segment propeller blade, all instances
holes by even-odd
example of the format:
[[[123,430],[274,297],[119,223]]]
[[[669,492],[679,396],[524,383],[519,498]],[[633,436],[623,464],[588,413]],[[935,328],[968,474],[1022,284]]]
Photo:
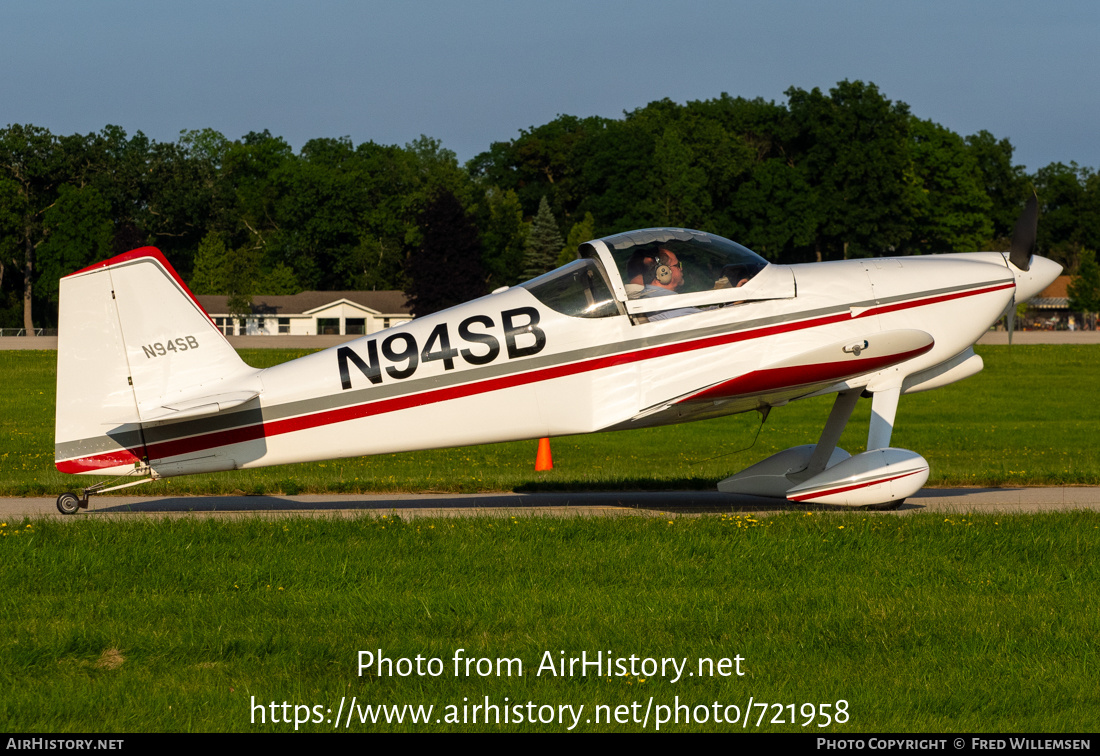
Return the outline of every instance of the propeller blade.
[[[1012,345],[1016,312],[1016,308],[1015,295],[1013,298],[1006,315],[1006,324],[1008,335],[1008,342],[1010,346]]]
[[[1037,196],[1033,193],[1016,223],[1010,250],[1009,261],[1017,268],[1022,271],[1027,271],[1030,266],[1030,260],[1035,247],[1037,236],[1038,208]]]

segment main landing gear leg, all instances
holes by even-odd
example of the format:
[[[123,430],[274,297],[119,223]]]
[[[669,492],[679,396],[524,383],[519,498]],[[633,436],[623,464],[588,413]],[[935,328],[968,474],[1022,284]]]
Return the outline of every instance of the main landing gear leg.
[[[900,395],[900,386],[888,389],[874,392],[872,400],[872,411],[868,433],[867,450],[889,448]],[[898,509],[906,499],[903,498],[879,504],[865,505],[860,509],[879,511],[892,511]]]
[[[900,386],[888,389],[873,392],[872,411],[868,433],[867,450],[881,449],[889,447],[900,395]]]
[[[838,393],[829,417],[804,473],[807,479],[825,470],[833,453],[836,448],[842,433],[862,393],[858,388]]]

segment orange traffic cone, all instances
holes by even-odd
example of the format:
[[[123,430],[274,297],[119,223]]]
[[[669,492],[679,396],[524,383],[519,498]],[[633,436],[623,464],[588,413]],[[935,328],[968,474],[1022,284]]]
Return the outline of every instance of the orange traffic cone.
[[[535,471],[541,471],[551,470],[553,467],[549,437],[544,437],[539,440],[538,448],[535,465]]]

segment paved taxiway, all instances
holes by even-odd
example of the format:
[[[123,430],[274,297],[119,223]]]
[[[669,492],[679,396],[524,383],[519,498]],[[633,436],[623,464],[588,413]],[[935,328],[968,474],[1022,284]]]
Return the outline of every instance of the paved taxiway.
[[[794,504],[747,496],[735,496],[714,491],[692,491],[684,492],[604,492],[464,494],[427,493],[413,494],[258,496],[114,496],[92,497],[90,509],[72,517],[105,515],[204,516],[344,516],[400,514],[401,518],[467,516],[688,516],[723,512],[754,513],[818,510],[844,510],[840,507]],[[1023,488],[927,488],[910,498],[893,515],[921,512],[1028,513],[1081,509],[1100,510],[1100,487],[1031,487]],[[47,517],[63,517],[56,509],[54,498],[5,498],[0,498],[0,517],[6,520]]]

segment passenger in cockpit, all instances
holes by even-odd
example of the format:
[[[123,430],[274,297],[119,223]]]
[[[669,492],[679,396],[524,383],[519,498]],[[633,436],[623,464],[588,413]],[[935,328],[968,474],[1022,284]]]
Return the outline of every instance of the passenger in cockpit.
[[[722,273],[715,283],[713,288],[716,290],[728,288],[738,288],[745,285],[751,277],[742,265],[727,265],[722,269]]]

